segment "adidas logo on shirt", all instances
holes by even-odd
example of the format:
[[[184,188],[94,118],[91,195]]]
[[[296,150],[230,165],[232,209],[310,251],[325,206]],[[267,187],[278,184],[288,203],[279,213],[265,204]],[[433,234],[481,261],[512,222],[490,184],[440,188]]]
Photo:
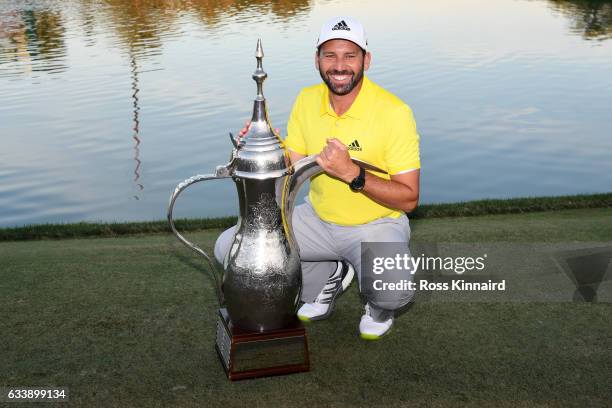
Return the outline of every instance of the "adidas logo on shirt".
[[[332,29],[332,31],[339,30],[344,30],[349,31],[351,30],[348,26],[344,20],[342,20],[336,24]]]
[[[348,146],[348,150],[351,151],[362,151],[362,149],[357,140],[355,140],[350,144]]]

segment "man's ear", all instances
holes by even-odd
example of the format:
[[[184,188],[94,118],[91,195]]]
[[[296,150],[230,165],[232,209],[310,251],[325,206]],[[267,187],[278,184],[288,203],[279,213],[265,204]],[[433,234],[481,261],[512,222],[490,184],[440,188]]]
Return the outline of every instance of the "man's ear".
[[[366,71],[369,69],[371,61],[371,54],[370,52],[366,52],[364,58],[364,71]]]
[[[315,53],[315,67],[318,72],[319,70],[319,51],[318,49]]]

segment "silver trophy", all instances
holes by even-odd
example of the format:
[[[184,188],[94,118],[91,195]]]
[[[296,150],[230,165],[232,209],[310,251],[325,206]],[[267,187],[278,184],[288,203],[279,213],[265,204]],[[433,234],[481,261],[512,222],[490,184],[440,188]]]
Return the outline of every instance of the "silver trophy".
[[[252,76],[257,85],[257,94],[255,98],[251,123],[246,134],[238,141],[230,132],[230,140],[234,146],[229,163],[217,167],[214,174],[196,175],[179,184],[170,198],[168,218],[172,230],[179,240],[207,260],[213,273],[220,305],[216,347],[228,376],[235,379],[308,370],[308,352],[305,332],[296,316],[302,288],[301,268],[298,248],[292,230],[291,221],[297,193],[304,181],[322,172],[313,154],[291,165],[282,141],[269,122],[263,90],[263,83],[267,76],[262,67],[263,50],[259,39],[256,50],[257,67]],[[205,251],[189,241],[175,229],[172,213],[176,199],[189,186],[202,181],[232,177],[237,189],[240,213],[232,244],[223,264],[224,271],[221,285],[212,259]],[[256,362],[258,356],[275,356],[276,362]],[[371,170],[384,171],[353,158],[358,165]],[[250,342],[251,346],[238,347]]]

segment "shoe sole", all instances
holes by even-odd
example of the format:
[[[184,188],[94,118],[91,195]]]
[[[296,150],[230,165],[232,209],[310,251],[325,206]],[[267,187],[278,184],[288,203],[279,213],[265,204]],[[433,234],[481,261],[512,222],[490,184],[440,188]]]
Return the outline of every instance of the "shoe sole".
[[[376,341],[381,339],[386,336],[392,331],[393,327],[390,327],[386,332],[381,335],[369,334],[364,333],[360,333],[360,337],[365,340],[370,341]]]
[[[298,319],[303,322],[308,323],[315,321],[325,320],[330,316],[333,311],[335,307],[335,302],[338,297],[346,290],[352,281],[354,276],[354,269],[351,264],[347,263],[349,268],[348,272],[342,281],[342,290],[337,291],[332,297],[328,311],[324,314],[318,316],[310,317],[305,316],[297,314]]]

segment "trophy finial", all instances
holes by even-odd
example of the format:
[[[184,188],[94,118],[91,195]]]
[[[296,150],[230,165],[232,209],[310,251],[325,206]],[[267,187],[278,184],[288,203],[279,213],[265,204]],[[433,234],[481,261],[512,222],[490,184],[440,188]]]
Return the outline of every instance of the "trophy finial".
[[[265,101],[263,94],[263,82],[267,77],[267,73],[263,70],[262,63],[263,56],[264,56],[261,39],[258,39],[255,55],[257,62],[257,67],[255,71],[252,76],[257,84],[257,90],[256,101]]]

